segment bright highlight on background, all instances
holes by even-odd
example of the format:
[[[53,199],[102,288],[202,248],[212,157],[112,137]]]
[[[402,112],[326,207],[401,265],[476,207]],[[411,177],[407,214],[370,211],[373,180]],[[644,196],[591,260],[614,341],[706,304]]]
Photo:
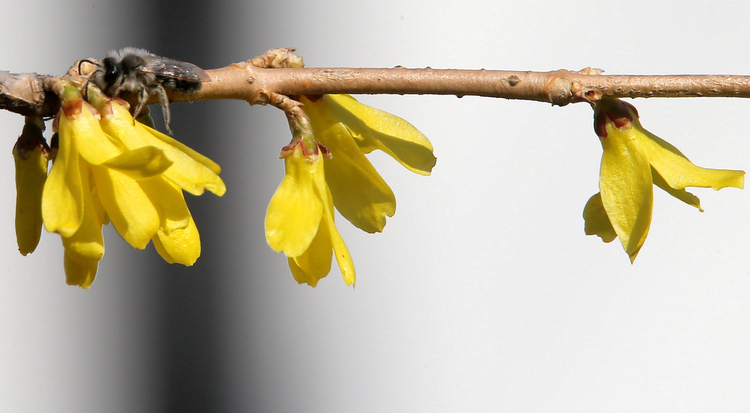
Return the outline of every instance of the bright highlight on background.
[[[0,292],[0,411],[361,411],[743,411],[750,402],[750,326],[749,201],[747,191],[696,189],[704,214],[657,190],[650,233],[633,266],[619,245],[583,235],[583,205],[598,188],[601,146],[593,130],[592,109],[581,104],[560,108],[538,103],[472,98],[409,96],[356,96],[363,103],[407,119],[431,140],[439,161],[429,178],[407,173],[391,157],[375,154],[369,158],[398,198],[398,209],[382,234],[370,235],[344,224],[338,228],[357,264],[357,288],[347,288],[335,270],[314,289],[298,285],[289,274],[286,258],[267,247],[263,227],[266,207],[285,171],[278,150],[288,143],[288,128],[282,112],[232,101],[172,105],[172,129],[184,142],[222,165],[225,197],[186,197],[201,234],[203,254],[194,267],[177,269],[161,261],[154,249],[133,250],[108,227],[105,231],[106,258],[100,265],[96,283],[89,291],[65,286],[59,238],[45,233],[37,250],[25,258],[18,254],[13,228],[14,192],[12,145],[24,125],[22,118],[1,112],[0,125],[8,156],[1,162],[0,249],[4,287]],[[604,7],[588,2],[479,2],[470,4],[407,2],[324,3],[286,2],[265,5],[205,4],[63,4],[31,1],[3,11],[8,31],[28,33],[0,50],[0,70],[63,73],[77,57],[101,57],[110,49],[133,45],[207,68],[249,58],[272,47],[296,46],[308,66],[484,68],[546,70],[598,67],[612,74],[747,73],[750,59],[737,48],[750,34],[745,17],[750,6],[735,1],[674,9],[646,1]],[[696,165],[748,170],[750,143],[747,134],[748,101],[736,99],[642,99],[634,102],[647,129],[681,149]],[[28,32],[28,16],[37,16],[36,30]]]

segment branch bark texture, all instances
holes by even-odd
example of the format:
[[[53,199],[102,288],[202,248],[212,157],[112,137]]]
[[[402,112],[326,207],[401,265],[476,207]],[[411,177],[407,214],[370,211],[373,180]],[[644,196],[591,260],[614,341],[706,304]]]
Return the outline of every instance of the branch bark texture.
[[[200,92],[190,94],[168,93],[172,102],[226,99],[238,99],[254,104],[270,104],[275,94],[290,96],[336,94],[423,94],[491,97],[545,102],[561,106],[578,102],[594,102],[604,97],[634,98],[639,97],[750,97],[750,76],[730,75],[603,75],[600,70],[588,68],[580,71],[561,70],[546,72],[492,70],[410,69],[399,67],[387,69],[359,68],[277,68],[259,67],[250,61],[233,64],[219,69],[207,70],[213,81],[204,83]],[[59,100],[52,90],[57,77],[32,74],[14,74],[0,71],[0,108],[24,115],[53,116],[59,109]],[[77,71],[71,70],[67,76],[77,77]],[[79,83],[87,79],[79,76]],[[155,97],[150,103],[156,103]]]

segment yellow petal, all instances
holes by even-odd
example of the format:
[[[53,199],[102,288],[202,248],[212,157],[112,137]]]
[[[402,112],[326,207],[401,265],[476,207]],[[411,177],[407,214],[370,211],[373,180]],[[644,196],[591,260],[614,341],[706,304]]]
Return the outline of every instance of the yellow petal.
[[[99,260],[86,260],[73,258],[66,250],[64,257],[64,268],[66,276],[66,282],[68,285],[79,286],[85,289],[90,287],[94,280],[97,272]]]
[[[160,149],[150,146],[130,150],[127,150],[120,154],[100,164],[103,167],[114,169],[126,175],[135,180],[143,180],[163,173],[173,164],[164,154]]]
[[[191,148],[176,140],[156,130],[143,125],[140,125],[151,134],[158,139],[184,153],[196,161],[202,164],[218,175],[221,171],[221,167],[216,163],[207,157],[199,153]]]
[[[103,131],[100,125],[98,117],[95,109],[87,103],[84,102],[79,112],[76,108],[73,114],[61,116],[59,121],[60,141],[65,139],[74,140],[81,155],[87,162],[93,165],[98,165],[121,154],[123,150],[121,146]]]
[[[693,206],[697,208],[702,212],[704,212],[700,205],[700,201],[699,198],[684,189],[675,189],[668,185],[662,176],[656,170],[652,168],[652,176],[654,184],[668,193],[674,197],[684,202],[689,205]]]
[[[61,129],[58,151],[42,192],[42,213],[46,231],[59,233],[63,237],[72,236],[80,227],[83,216],[83,193],[84,189],[81,183],[82,179],[82,164],[86,175],[88,171],[88,164],[80,158],[75,140],[65,138],[65,130]]]
[[[84,207],[84,213],[82,222],[78,230],[71,237],[62,237],[65,254],[64,264],[66,275],[67,283],[71,285],[77,285],[88,288],[93,281],[97,271],[98,261],[102,258],[104,251],[101,223],[98,218],[93,199],[89,192],[85,192],[83,201]],[[84,187],[89,187],[88,174],[84,174],[83,181]]]
[[[618,130],[611,122],[607,122],[607,136],[600,139],[604,150],[601,164],[600,187],[602,202],[610,221],[626,252],[630,256],[631,262],[635,259],[647,236],[651,221],[653,198],[653,184],[650,165],[647,158],[641,151],[634,137],[634,127],[624,131]]]
[[[725,170],[701,168],[693,164],[675,147],[644,129],[636,118],[633,123],[634,136],[642,150],[646,155],[654,169],[658,171],[668,185],[677,190],[690,186],[695,187],[709,187],[716,190],[726,187],[744,188],[744,172],[736,170]]]
[[[396,209],[396,199],[391,189],[374,168],[355,143],[348,129],[341,123],[333,119],[330,112],[321,111],[310,117],[314,133],[318,140],[331,151],[332,159],[325,159],[325,175],[332,194],[335,206],[344,217],[359,228],[370,233],[381,232],[386,224],[386,217],[392,217]]]
[[[314,162],[307,161],[303,156],[299,144],[285,159],[286,174],[279,187],[273,196],[268,208],[265,221],[266,239],[271,248],[278,252],[282,251],[289,257],[296,257],[305,252],[317,233],[323,210],[322,202],[315,192],[313,182],[316,175],[324,178],[323,159],[319,158]]]
[[[325,230],[325,226],[329,228],[333,251],[337,261],[341,274],[346,285],[353,286],[356,280],[356,274],[351,256],[343,240],[335,226],[332,217],[322,219],[320,231]]]
[[[321,228],[317,232],[314,238],[309,245],[307,250],[295,257],[288,257],[288,263],[291,271],[295,279],[299,284],[306,283],[312,287],[316,286],[318,281],[326,276],[330,272],[333,252],[331,239],[330,237],[331,233],[327,229],[324,217],[321,221]]]
[[[56,232],[67,238],[77,231],[83,218],[83,193],[90,188],[81,185],[82,176],[88,173],[89,163],[100,164],[122,152],[101,129],[93,107],[82,101],[77,91],[75,93],[79,98],[63,102],[59,120],[59,148],[42,194],[42,212],[46,230]]]
[[[585,221],[585,235],[597,235],[606,243],[613,241],[617,236],[617,235],[607,215],[602,202],[601,194],[597,193],[589,199],[584,208],[583,216]]]
[[[165,171],[165,175],[185,190],[194,195],[201,195],[206,189],[220,196],[226,192],[226,186],[218,175],[220,167],[209,159],[177,141],[139,123],[134,123],[128,111],[118,103],[110,103],[103,109],[104,115],[101,123],[104,131],[119,141],[126,147],[132,150],[145,147],[155,147],[162,151],[173,164]]]
[[[184,228],[174,230],[167,234],[161,230],[157,231],[157,236],[153,238],[154,245],[158,253],[169,263],[179,263],[191,267],[201,254],[201,244],[198,230],[191,216],[188,217],[188,226]]]
[[[108,225],[110,222],[109,218],[103,206],[99,197],[99,192],[98,188],[95,183],[93,176],[93,171],[89,171],[90,190],[95,212],[98,220],[102,225]]]
[[[139,182],[132,179],[118,171],[102,167],[92,166],[93,173],[98,191],[99,198],[113,224],[122,237],[131,245],[142,250],[155,235],[160,223],[159,215],[150,197],[143,189]],[[157,177],[150,179],[161,179]]]
[[[408,122],[403,119],[383,111],[362,104],[349,95],[325,95],[314,103],[305,97],[300,98],[305,105],[304,109],[315,126],[313,118],[324,112],[329,111],[333,117],[344,124],[351,132],[358,145],[364,153],[368,153],[378,148],[391,156],[412,172],[428,176],[436,163],[432,145],[426,137]]]
[[[17,241],[20,253],[24,256],[34,251],[38,244],[41,234],[42,222],[42,193],[47,174],[48,159],[42,152],[41,146],[35,145],[31,151],[18,148],[18,144],[14,147],[13,154],[15,162],[17,195],[16,202],[15,228]],[[37,128],[39,137],[41,138],[41,129]],[[24,128],[24,134],[27,129],[34,126],[28,126]]]
[[[323,200],[324,212],[318,232],[325,232],[329,234],[330,242],[337,260],[340,271],[344,280],[347,285],[353,285],[355,281],[356,277],[352,259],[346,246],[342,238],[335,227],[332,196],[324,179],[319,178],[315,180],[316,191],[319,197]]]

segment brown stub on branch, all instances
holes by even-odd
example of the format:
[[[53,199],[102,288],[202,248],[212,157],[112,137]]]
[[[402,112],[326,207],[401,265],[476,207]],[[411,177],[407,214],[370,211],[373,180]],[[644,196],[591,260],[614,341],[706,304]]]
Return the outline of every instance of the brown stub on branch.
[[[34,73],[18,74],[0,71],[0,109],[5,109],[26,116],[31,116],[52,117],[59,109],[60,101],[54,93],[49,92],[46,85],[52,77],[41,75]]]
[[[271,49],[261,55],[254,58],[249,61],[253,66],[261,68],[300,68],[304,67],[304,63],[302,57],[293,52],[297,49],[291,48],[280,48],[276,49]]]

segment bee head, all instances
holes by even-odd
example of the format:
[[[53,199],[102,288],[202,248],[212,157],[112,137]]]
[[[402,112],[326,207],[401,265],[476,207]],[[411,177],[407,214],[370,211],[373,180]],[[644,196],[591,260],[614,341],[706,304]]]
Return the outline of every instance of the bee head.
[[[103,85],[98,85],[104,90],[116,84],[124,74],[122,69],[114,57],[108,57],[103,59],[102,63],[103,67]]]

